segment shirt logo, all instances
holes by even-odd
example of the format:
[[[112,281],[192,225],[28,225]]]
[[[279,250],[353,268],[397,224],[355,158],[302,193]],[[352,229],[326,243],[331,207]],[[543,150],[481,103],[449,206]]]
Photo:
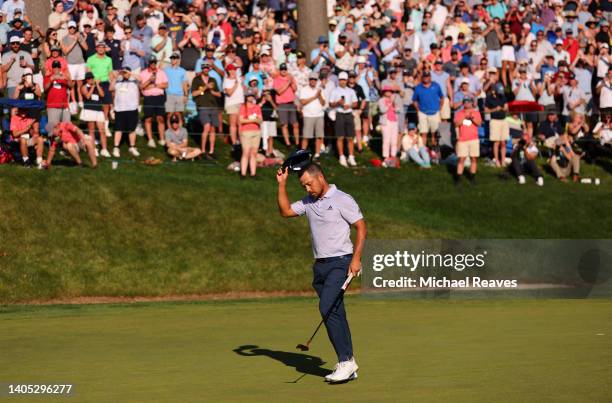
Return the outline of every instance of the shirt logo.
[[[328,210],[333,210],[332,206],[330,205],[327,210],[330,211]]]

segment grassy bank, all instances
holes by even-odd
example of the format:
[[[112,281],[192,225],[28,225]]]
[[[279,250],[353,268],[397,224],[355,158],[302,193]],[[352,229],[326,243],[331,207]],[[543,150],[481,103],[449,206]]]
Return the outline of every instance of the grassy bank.
[[[272,169],[262,170],[258,180],[239,181],[235,174],[224,170],[229,160],[171,164],[150,167],[124,157],[116,171],[111,170],[110,161],[103,161],[97,171],[60,165],[49,172],[29,170],[13,165],[0,165],[0,302],[14,302],[62,297],[87,296],[194,294],[247,290],[309,290],[311,257],[308,227],[304,219],[282,220],[276,210],[276,184]],[[332,158],[323,159],[330,181],[353,195],[360,204],[368,222],[371,238],[610,238],[612,182],[608,173],[596,166],[584,166],[585,175],[603,178],[601,186],[560,183],[547,175],[545,187],[539,189],[532,181],[522,187],[512,180],[501,180],[496,169],[482,168],[477,186],[454,187],[445,168],[437,167],[430,171],[417,171],[412,164],[399,170],[377,170],[365,167],[369,155],[362,157],[362,167],[354,170],[342,169]],[[290,197],[299,198],[303,193],[294,179],[290,188]],[[143,157],[161,154],[142,149]],[[227,148],[221,148],[220,155],[228,154]]]

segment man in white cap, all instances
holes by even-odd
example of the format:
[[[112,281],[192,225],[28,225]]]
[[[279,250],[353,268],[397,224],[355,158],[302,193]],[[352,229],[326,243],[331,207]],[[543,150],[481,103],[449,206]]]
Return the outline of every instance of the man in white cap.
[[[34,69],[34,64],[30,53],[21,50],[21,38],[17,36],[12,36],[9,40],[9,51],[3,54],[1,59],[2,65],[2,73],[6,75],[7,79],[6,87],[8,92],[7,94],[9,98],[12,98],[16,87],[19,83],[23,75],[24,69],[29,68],[32,70]]]
[[[332,91],[329,102],[331,108],[335,108],[336,115],[335,126],[335,134],[337,137],[337,145],[339,156],[339,162],[343,167],[356,166],[356,162],[354,156],[354,146],[353,139],[355,136],[355,131],[353,111],[358,105],[358,99],[355,91],[347,86],[348,76],[347,72],[341,72],[338,77],[339,82],[339,86]],[[344,153],[344,141],[346,137],[349,155],[348,161]]]
[[[310,139],[315,139],[315,153],[314,158],[319,158],[323,143],[324,131],[324,109],[326,102],[323,94],[323,90],[319,85],[317,73],[311,73],[308,78],[308,85],[299,89],[298,94],[298,98],[301,106],[303,118],[303,136],[301,146],[302,149],[308,149],[308,144]]]
[[[568,52],[564,49],[563,45],[563,40],[559,39],[557,39],[555,43],[555,47],[553,50],[554,64],[558,66],[559,62],[559,61],[564,60],[569,66],[570,62],[570,56]]]

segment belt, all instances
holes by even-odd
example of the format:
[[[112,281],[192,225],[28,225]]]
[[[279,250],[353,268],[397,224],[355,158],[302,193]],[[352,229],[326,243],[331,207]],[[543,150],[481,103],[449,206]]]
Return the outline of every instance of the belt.
[[[316,263],[328,263],[336,261],[352,256],[352,254],[348,254],[344,255],[338,256],[323,258],[319,258],[315,259]]]

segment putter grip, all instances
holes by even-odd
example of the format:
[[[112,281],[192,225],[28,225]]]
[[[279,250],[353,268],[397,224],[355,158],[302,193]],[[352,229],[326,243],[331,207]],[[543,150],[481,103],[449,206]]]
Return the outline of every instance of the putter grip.
[[[346,290],[348,286],[354,277],[352,273],[350,273],[344,283],[342,287],[342,290]]]

